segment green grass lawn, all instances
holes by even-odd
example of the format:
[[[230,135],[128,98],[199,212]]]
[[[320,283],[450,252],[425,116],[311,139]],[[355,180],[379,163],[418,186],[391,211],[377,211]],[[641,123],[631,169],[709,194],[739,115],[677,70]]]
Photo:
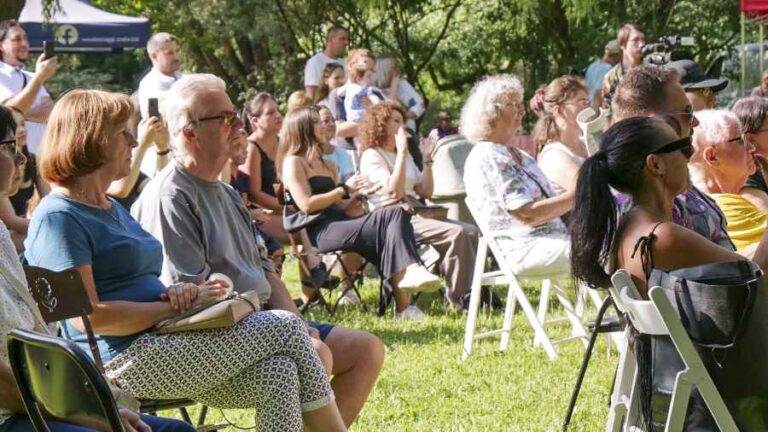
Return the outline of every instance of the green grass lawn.
[[[477,341],[472,356],[462,363],[460,357],[467,314],[450,313],[437,295],[426,294],[418,300],[418,306],[430,317],[428,321],[419,323],[393,322],[391,311],[382,319],[375,315],[378,285],[369,279],[361,292],[370,309],[367,314],[358,306],[341,307],[334,317],[330,317],[318,307],[308,310],[308,318],[366,330],[379,336],[387,348],[387,357],[377,385],[358,419],[352,427],[351,431],[561,431],[563,419],[584,351],[582,343],[572,342],[558,346],[558,360],[551,362],[542,349],[532,347],[532,331],[518,308],[515,318],[510,347],[506,352],[498,352],[498,337]],[[607,357],[605,337],[601,336],[590,366],[570,429],[574,431],[598,431],[604,428],[610,386],[618,356],[615,351]],[[240,426],[253,425],[253,410],[226,410],[226,417]],[[490,312],[482,311],[479,320],[479,327],[487,326],[500,327],[503,311]],[[298,293],[296,261],[287,261],[285,279],[292,292]],[[223,422],[219,410],[213,408],[207,422]],[[565,326],[553,329],[561,338],[571,331]],[[533,304],[539,299],[535,290],[531,289],[528,297]],[[162,414],[178,417],[176,413],[168,411]],[[505,291],[499,289],[498,293],[504,298]]]

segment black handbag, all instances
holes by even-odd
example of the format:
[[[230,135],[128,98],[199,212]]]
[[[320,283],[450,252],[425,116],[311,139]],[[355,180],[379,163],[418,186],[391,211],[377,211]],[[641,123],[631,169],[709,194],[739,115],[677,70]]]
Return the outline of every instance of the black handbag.
[[[647,286],[660,286],[674,308],[710,375],[741,431],[768,431],[768,304],[763,271],[751,261],[738,261],[710,264],[670,271],[652,269]],[[676,376],[685,367],[670,338],[644,335],[635,344],[642,381],[646,382],[644,396],[644,415],[653,430],[663,430]],[[685,430],[718,430],[701,396],[694,390],[688,409]]]
[[[290,212],[286,205],[283,209],[283,228],[289,233],[294,233],[303,229],[311,225],[323,217],[323,213],[309,214],[300,210]]]

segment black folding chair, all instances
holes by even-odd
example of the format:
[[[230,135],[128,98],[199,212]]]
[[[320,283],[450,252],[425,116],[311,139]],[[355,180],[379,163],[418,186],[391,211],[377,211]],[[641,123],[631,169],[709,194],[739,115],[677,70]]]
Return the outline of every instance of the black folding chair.
[[[117,407],[109,386],[102,375],[88,356],[76,344],[66,340],[25,330],[17,329],[11,331],[6,338],[10,364],[22,398],[25,408],[36,431],[41,432],[49,431],[42,413],[46,412],[50,415],[65,422],[82,424],[86,419],[94,429],[122,432],[123,429]]]
[[[104,368],[88,315],[92,314],[92,306],[80,274],[74,269],[56,272],[44,268],[31,266],[23,266],[30,291],[37,304],[43,318],[47,322],[55,322],[78,317],[82,319],[86,332],[91,352],[96,369],[103,373]],[[179,409],[181,415],[186,422],[194,425],[186,407],[197,405],[195,401],[187,399],[163,400],[151,400],[145,399],[139,401],[141,405],[140,411],[144,413],[155,414],[160,410]],[[198,417],[197,426],[203,426],[208,408],[203,406]]]

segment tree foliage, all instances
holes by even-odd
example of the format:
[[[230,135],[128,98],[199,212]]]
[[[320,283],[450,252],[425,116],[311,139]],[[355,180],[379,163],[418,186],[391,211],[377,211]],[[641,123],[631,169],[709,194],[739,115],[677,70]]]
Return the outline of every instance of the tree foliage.
[[[693,36],[696,40],[695,57],[705,67],[721,51],[737,43],[739,32],[739,0],[91,0],[99,7],[124,14],[145,16],[151,20],[153,30],[171,32],[182,40],[185,70],[212,72],[227,80],[233,99],[241,102],[256,91],[267,90],[283,99],[292,91],[303,87],[303,65],[312,54],[322,49],[327,28],[332,24],[340,24],[351,30],[351,47],[364,47],[396,56],[403,76],[425,95],[432,106],[457,111],[471,84],[486,74],[515,73],[522,78],[528,93],[557,75],[583,69],[596,57],[623,22],[633,22],[645,30],[649,43],[665,35]],[[131,87],[146,68],[135,61],[115,61],[117,67],[133,67],[133,77],[116,77],[113,70],[105,70],[117,87]],[[93,61],[80,61],[76,68],[91,69]],[[110,60],[99,65],[109,67]]]

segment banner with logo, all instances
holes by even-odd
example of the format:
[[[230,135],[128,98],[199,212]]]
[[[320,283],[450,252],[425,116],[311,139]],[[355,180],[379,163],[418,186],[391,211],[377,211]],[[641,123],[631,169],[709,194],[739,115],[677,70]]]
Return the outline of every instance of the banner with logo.
[[[27,32],[32,51],[42,51],[43,41],[55,41],[56,52],[120,52],[124,50],[144,47],[150,35],[150,27],[148,19],[140,17],[132,17],[106,12],[80,0],[59,0],[60,10],[52,18],[50,23],[43,23],[42,7],[41,0],[27,0],[18,20]]]

